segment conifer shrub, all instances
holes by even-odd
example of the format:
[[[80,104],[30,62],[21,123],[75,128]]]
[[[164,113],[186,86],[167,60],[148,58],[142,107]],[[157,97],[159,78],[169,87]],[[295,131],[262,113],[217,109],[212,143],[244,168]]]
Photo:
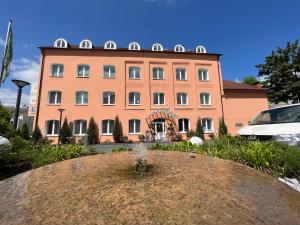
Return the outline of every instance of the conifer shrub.
[[[61,144],[65,144],[69,143],[69,139],[72,135],[72,133],[70,127],[69,127],[67,118],[65,118],[62,126],[59,132],[60,132],[60,142]]]
[[[39,126],[36,126],[32,134],[32,141],[36,144],[42,141],[42,134],[40,129]]]
[[[228,129],[225,123],[224,117],[223,116],[220,120],[219,118],[219,137],[226,136],[228,135]]]
[[[204,130],[202,125],[201,118],[199,118],[197,119],[196,128],[195,135],[203,140],[204,140]]]
[[[27,124],[28,123],[24,123],[21,128],[20,131],[20,135],[23,139],[28,140],[30,139],[29,130]]]
[[[116,116],[114,122],[113,136],[114,142],[119,143],[121,143],[123,139],[123,131],[121,121],[120,121],[118,116]]]
[[[88,131],[87,129],[88,139],[88,144],[93,145],[98,143],[99,142],[98,138],[99,134],[98,136],[98,131],[97,124],[95,122],[93,117],[91,117],[89,122]]]

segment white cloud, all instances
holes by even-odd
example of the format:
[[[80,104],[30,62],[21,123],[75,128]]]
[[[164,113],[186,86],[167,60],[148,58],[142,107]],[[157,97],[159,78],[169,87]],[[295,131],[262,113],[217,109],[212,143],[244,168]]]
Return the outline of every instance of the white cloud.
[[[38,78],[39,70],[39,63],[36,62],[36,61],[28,59],[29,58],[22,58],[18,60],[14,60],[11,64],[10,71],[12,79],[13,78],[26,81],[32,83],[36,83]]]
[[[5,41],[4,40],[0,38],[0,46],[2,47],[3,46],[4,48],[5,44]]]
[[[2,88],[1,86],[0,91],[0,101],[3,105],[8,106],[15,106],[16,102],[17,94],[17,88],[15,88],[15,90],[8,88]],[[21,105],[28,105],[29,103],[29,95],[23,92],[21,98]]]

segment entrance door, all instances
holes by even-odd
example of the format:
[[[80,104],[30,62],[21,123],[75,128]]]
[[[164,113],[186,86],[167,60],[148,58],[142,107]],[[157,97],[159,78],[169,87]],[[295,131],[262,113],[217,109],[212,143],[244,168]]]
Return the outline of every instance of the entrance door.
[[[155,134],[155,141],[165,141],[167,140],[166,135],[166,127],[165,120],[163,119],[157,119],[153,121],[154,128]]]

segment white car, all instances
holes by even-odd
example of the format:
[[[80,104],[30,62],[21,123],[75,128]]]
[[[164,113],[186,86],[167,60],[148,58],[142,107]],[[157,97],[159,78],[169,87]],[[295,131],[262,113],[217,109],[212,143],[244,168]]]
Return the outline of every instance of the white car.
[[[9,140],[4,137],[0,136],[0,145],[9,145],[10,144]]]
[[[292,104],[294,105],[289,105],[271,109],[260,112],[249,124],[249,125],[239,130],[237,134],[243,137],[246,137],[253,140],[274,140],[280,142],[286,143],[292,146],[300,148],[300,104]]]

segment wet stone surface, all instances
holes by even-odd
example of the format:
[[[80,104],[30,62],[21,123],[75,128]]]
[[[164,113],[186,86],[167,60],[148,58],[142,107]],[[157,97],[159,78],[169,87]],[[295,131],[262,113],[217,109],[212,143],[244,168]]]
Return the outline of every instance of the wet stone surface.
[[[132,171],[132,154],[127,152],[102,154],[64,161],[26,172],[0,182],[0,224],[40,224],[156,224],[254,224],[300,224],[300,194],[269,176],[260,172],[234,162],[187,153],[150,151],[148,157],[149,162],[152,166],[149,174],[142,178],[136,177]]]

